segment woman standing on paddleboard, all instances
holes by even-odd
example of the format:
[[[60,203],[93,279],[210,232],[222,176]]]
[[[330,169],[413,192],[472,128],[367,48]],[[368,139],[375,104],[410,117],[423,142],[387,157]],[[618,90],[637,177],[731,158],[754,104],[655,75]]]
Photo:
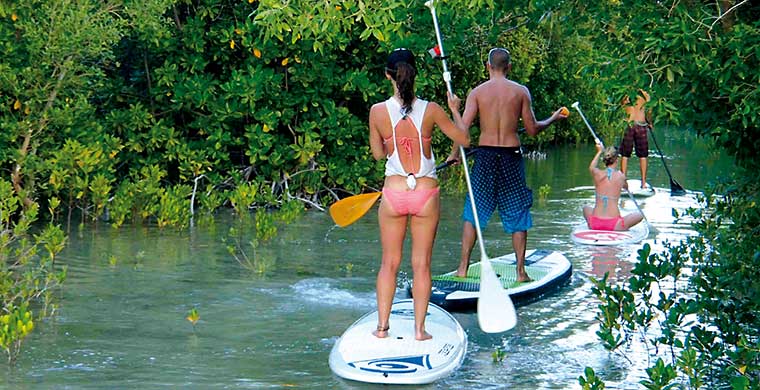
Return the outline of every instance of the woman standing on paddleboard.
[[[389,337],[389,318],[397,283],[397,275],[402,258],[402,250],[408,224],[411,230],[412,240],[411,262],[413,271],[413,289],[415,320],[415,339],[426,340],[433,337],[425,331],[425,318],[431,290],[431,263],[432,249],[440,215],[439,191],[431,143],[434,126],[438,126],[444,134],[458,144],[469,146],[469,135],[467,130],[457,127],[438,104],[417,98],[414,93],[415,79],[417,72],[413,52],[401,48],[393,51],[388,58],[384,74],[393,86],[394,94],[387,100],[372,106],[369,118],[369,136],[372,153],[376,160],[387,159],[385,167],[385,181],[378,213],[382,248],[382,262],[376,281],[378,312],[377,330],[372,333],[379,338]],[[460,100],[455,96],[449,95],[448,104],[455,118],[460,117],[459,110]]]

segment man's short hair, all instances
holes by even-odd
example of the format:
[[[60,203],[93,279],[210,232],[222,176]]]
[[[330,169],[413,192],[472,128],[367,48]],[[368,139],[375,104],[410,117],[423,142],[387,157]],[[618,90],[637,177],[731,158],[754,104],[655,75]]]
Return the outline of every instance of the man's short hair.
[[[489,51],[488,58],[488,64],[495,70],[506,72],[511,61],[510,54],[508,50],[503,48],[494,48]]]

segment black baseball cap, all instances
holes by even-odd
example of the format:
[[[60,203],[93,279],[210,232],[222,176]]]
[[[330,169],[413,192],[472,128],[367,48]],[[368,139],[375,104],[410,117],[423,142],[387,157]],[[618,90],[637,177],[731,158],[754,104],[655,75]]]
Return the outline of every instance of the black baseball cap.
[[[398,48],[391,52],[387,60],[386,70],[390,72],[395,72],[397,69],[397,64],[400,62],[404,62],[412,66],[416,71],[415,58],[413,53],[409,50],[405,48]]]

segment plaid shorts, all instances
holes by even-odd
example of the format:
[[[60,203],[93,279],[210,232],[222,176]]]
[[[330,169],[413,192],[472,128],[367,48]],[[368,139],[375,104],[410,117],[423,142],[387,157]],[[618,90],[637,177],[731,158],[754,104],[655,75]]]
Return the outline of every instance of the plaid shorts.
[[[637,123],[627,128],[619,148],[620,155],[627,158],[631,157],[632,151],[635,148],[636,155],[641,158],[645,158],[648,157],[648,125],[642,125]]]

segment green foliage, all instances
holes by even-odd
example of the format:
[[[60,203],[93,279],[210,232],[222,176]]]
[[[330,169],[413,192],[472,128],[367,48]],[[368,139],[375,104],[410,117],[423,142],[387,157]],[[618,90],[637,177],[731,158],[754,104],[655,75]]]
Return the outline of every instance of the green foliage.
[[[249,207],[256,201],[259,187],[256,183],[251,183],[247,183],[236,186],[235,189],[230,192],[229,196],[229,200],[233,208],[238,216],[247,215]]]
[[[551,191],[551,186],[548,184],[544,184],[538,188],[538,197],[539,201],[541,204],[545,204],[549,194]]]
[[[506,356],[506,353],[502,350],[500,348],[496,348],[492,353],[492,359],[493,363],[501,363]]]
[[[424,56],[435,40],[429,11],[421,2],[330,0],[316,8],[310,0],[277,1],[155,0],[106,4],[90,0],[67,0],[53,5],[38,1],[3,6],[2,33],[17,39],[4,42],[7,54],[0,62],[0,122],[7,131],[0,135],[0,166],[20,168],[13,178],[17,192],[29,199],[43,194],[52,213],[79,209],[83,219],[107,219],[114,225],[145,221],[184,227],[189,214],[178,209],[184,198],[170,189],[204,177],[206,192],[192,191],[190,209],[208,217],[227,198],[239,213],[252,204],[274,205],[293,199],[317,206],[337,189],[353,194],[378,185],[382,178],[381,163],[372,160],[366,137],[366,119],[370,105],[386,98],[391,89],[382,72],[386,54],[395,47],[408,46],[419,55],[418,95],[443,103],[439,64]],[[470,88],[483,79],[482,58],[492,45],[507,44],[516,56],[515,78],[542,85],[534,100],[540,112],[553,112],[563,96],[558,85],[545,78],[554,53],[564,54],[556,45],[558,24],[541,15],[547,10],[486,0],[458,0],[438,3],[438,12],[451,54],[457,87]],[[250,188],[237,189],[229,183],[257,183],[256,200],[249,202]],[[436,153],[445,155],[449,146],[441,134],[436,134]],[[537,142],[557,139],[547,132]],[[489,28],[498,25],[511,26],[502,31]],[[47,184],[34,179],[49,174]],[[570,54],[558,56],[571,65]],[[485,27],[473,22],[487,20]]]
[[[585,390],[604,390],[605,386],[604,382],[597,376],[592,368],[586,367],[584,371],[585,376],[580,376],[578,379],[582,389]]]
[[[230,255],[234,257],[243,268],[261,275],[266,274],[275,264],[275,257],[262,248],[262,245],[276,236],[278,225],[288,224],[292,222],[303,212],[304,208],[300,202],[291,200],[283,204],[279,209],[269,210],[262,208],[258,209],[253,217],[248,213],[240,214],[235,227],[231,227],[227,238],[223,240]],[[252,236],[248,232],[253,230],[253,238],[246,241],[245,237]],[[351,268],[347,266],[347,270],[349,273]]]
[[[159,202],[159,206],[156,217],[157,225],[161,228],[169,226],[184,227],[188,225],[190,218],[190,196],[191,190],[188,185],[180,184],[166,190],[162,190]]]
[[[690,0],[667,5],[656,2],[643,2],[623,5],[618,1],[580,2],[566,21],[574,25],[575,33],[584,36],[594,49],[584,61],[584,65],[576,76],[602,92],[607,100],[590,102],[585,107],[593,107],[590,119],[609,134],[620,135],[625,118],[618,103],[624,95],[633,96],[638,88],[648,89],[654,101],[648,106],[653,110],[655,124],[681,124],[713,138],[739,159],[739,163],[751,166],[758,164],[751,152],[759,146],[760,119],[756,113],[760,98],[757,86],[760,81],[756,70],[760,64],[760,6],[755,2],[732,0],[713,2]]]
[[[71,212],[77,207],[81,208],[83,217],[89,213],[88,206],[91,201],[94,207],[92,214],[93,219],[99,217],[104,211],[113,180],[113,160],[109,159],[100,144],[85,146],[77,140],[68,139],[61,149],[53,151],[51,158],[47,161],[46,168],[50,170],[48,181],[48,192],[52,198],[65,198],[69,212],[68,221],[70,225]]]
[[[600,322],[599,335],[605,347],[619,352],[639,331],[644,338],[655,363],[647,369],[647,378],[641,383],[647,388],[670,388],[686,385],[690,388],[726,388],[739,389],[760,387],[759,362],[760,341],[757,297],[760,289],[757,283],[760,255],[757,226],[760,218],[756,203],[757,185],[751,177],[758,161],[751,153],[758,145],[758,117],[753,110],[760,102],[757,73],[749,71],[758,67],[760,7],[753,2],[729,0],[718,2],[683,1],[665,5],[654,2],[641,2],[624,6],[618,1],[580,3],[568,19],[593,49],[575,76],[600,91],[606,100],[584,105],[588,115],[609,141],[623,126],[624,117],[619,102],[623,96],[633,97],[639,87],[648,90],[654,100],[647,106],[652,110],[655,123],[679,124],[711,137],[737,157],[737,164],[749,168],[740,176],[718,186],[704,197],[705,209],[688,212],[697,221],[694,225],[699,235],[677,243],[667,243],[664,253],[650,253],[646,246],[639,254],[639,261],[627,286],[611,287],[604,280],[595,282],[594,289],[601,301],[597,315]]]
[[[22,341],[33,328],[33,316],[29,307],[33,304],[40,304],[39,318],[51,314],[55,309],[52,292],[66,279],[66,268],[55,267],[55,260],[58,253],[63,249],[66,238],[61,229],[51,224],[44,226],[38,234],[32,234],[33,225],[37,219],[38,206],[35,202],[26,208],[22,208],[22,199],[15,194],[11,183],[0,178],[0,296],[2,310],[0,314],[0,346],[7,352],[9,362],[14,362],[20,352]]]
[[[736,179],[717,186],[703,197],[705,208],[689,210],[687,214],[696,220],[694,226],[699,234],[678,243],[666,243],[664,253],[651,253],[647,244],[639,252],[639,261],[632,271],[633,275],[625,286],[608,286],[606,280],[595,281],[594,292],[600,300],[597,318],[601,324],[598,335],[607,349],[618,351],[632,340],[637,331],[645,340],[655,364],[646,370],[648,377],[640,383],[647,389],[667,389],[687,382],[690,388],[759,388],[760,380],[760,303],[756,298],[760,292],[760,249],[757,244],[760,240],[760,208],[757,204],[758,183],[747,175],[746,179]],[[722,197],[717,192],[729,194]]]
[[[5,311],[7,314],[0,315],[0,345],[6,352],[9,362],[13,362],[20,352],[21,345],[23,340],[34,328],[34,323],[31,311],[28,311],[25,303],[20,307],[8,306]]]
[[[156,165],[143,167],[132,179],[122,181],[109,207],[111,220],[113,227],[120,227],[126,220],[130,219],[134,222],[139,223],[147,218],[157,216],[162,207],[161,200],[164,190],[161,186],[161,182],[166,174]]]
[[[193,307],[193,308],[189,310],[186,316],[186,319],[192,324],[193,328],[193,330],[195,330],[195,326],[199,319],[200,319],[200,315],[195,307]]]
[[[190,206],[207,216],[232,196],[235,206],[249,201],[229,183],[258,183],[257,205],[274,205],[293,198],[318,206],[337,190],[354,193],[378,186],[382,178],[381,162],[372,160],[365,135],[368,108],[388,95],[390,88],[383,74],[384,58],[391,48],[409,46],[419,56],[418,96],[444,103],[440,66],[424,54],[435,42],[429,10],[421,2],[330,0],[315,7],[313,1],[152,0],[105,3],[88,0],[67,0],[58,2],[1,2],[0,33],[13,38],[3,42],[5,56],[0,61],[0,165],[12,171],[15,192],[27,203],[41,194],[52,212],[81,210],[82,218],[108,218],[115,227],[127,221],[158,222],[161,195],[167,203],[172,195],[161,191],[204,177],[206,188]],[[740,154],[755,142],[757,90],[751,70],[756,68],[758,40],[757,6],[744,2],[718,20],[701,18],[714,12],[713,5],[694,1],[678,2],[670,8],[649,2],[624,7],[615,1],[580,4],[552,1],[537,3],[453,0],[435,3],[456,88],[461,97],[486,77],[483,65],[489,48],[502,45],[511,51],[513,62],[512,78],[530,87],[538,119],[582,97],[583,108],[606,141],[613,143],[623,122],[617,100],[636,86],[651,90],[656,121],[689,124]],[[523,143],[574,142],[590,138],[576,116],[533,137],[523,137]],[[189,215],[175,202],[171,218],[164,214],[159,223],[184,226]],[[449,143],[437,132],[434,139],[437,156],[447,155]],[[158,183],[147,184],[145,169],[160,173]],[[46,183],[35,178],[50,175]]]

